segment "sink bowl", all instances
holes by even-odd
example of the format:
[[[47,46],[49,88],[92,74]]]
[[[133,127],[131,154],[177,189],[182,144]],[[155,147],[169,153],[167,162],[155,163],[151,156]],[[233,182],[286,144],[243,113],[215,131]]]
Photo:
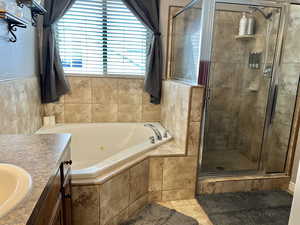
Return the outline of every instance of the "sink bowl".
[[[25,198],[26,194],[30,191],[32,182],[30,174],[23,169],[19,167],[9,164],[0,164],[0,218],[3,216],[15,207]]]

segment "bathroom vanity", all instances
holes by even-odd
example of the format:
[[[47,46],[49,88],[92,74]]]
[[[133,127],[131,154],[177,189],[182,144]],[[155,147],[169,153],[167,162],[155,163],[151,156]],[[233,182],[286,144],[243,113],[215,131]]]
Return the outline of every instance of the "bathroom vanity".
[[[32,181],[32,185],[31,189],[23,201],[19,204],[7,214],[0,218],[0,225],[71,225],[72,204],[71,181],[71,155],[69,146],[70,138],[70,134],[47,134],[43,135],[35,135],[31,136],[19,135],[0,135],[0,155],[1,163],[5,163],[15,165],[25,170],[30,174]]]

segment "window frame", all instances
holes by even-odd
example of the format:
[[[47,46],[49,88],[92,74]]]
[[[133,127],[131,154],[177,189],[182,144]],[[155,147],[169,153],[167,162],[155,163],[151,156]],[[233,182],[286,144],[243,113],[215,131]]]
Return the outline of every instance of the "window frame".
[[[144,25],[141,23],[144,27],[146,30],[146,40],[145,59],[146,57],[145,64],[145,70],[143,75],[131,74],[109,74],[108,71],[108,62],[107,64],[108,58],[108,47],[107,49],[108,41],[107,34],[108,34],[107,30],[107,26],[103,26],[105,31],[107,32],[102,32],[107,35],[103,35],[102,53],[103,57],[102,59],[103,65],[103,74],[91,73],[86,73],[82,72],[82,73],[75,72],[65,71],[65,67],[62,65],[65,76],[70,77],[80,77],[101,78],[122,78],[131,79],[129,78],[136,79],[145,79],[147,71],[147,64],[149,53],[151,47],[151,43],[153,38],[153,32]],[[108,20],[107,11],[103,10],[103,13],[102,24],[107,24]],[[55,25],[56,38],[59,34],[57,32],[59,20]],[[107,0],[103,0],[104,9],[105,8],[107,8]],[[57,40],[56,39],[56,43],[59,51],[59,44]],[[61,62],[63,61],[61,57]],[[139,20],[138,18],[135,19]]]

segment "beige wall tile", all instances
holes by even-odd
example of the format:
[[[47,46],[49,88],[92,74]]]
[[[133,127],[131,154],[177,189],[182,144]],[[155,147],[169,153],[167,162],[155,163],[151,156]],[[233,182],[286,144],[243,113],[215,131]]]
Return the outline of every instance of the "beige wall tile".
[[[142,121],[147,122],[156,122],[160,121],[161,111],[161,107],[160,105],[148,104],[147,104],[142,106]]]
[[[118,104],[118,98],[119,84],[118,86],[119,79],[115,78],[92,78],[92,87],[93,103],[104,105],[113,105]]]
[[[150,102],[151,98],[150,100],[150,96],[147,92],[143,91],[142,98],[142,104],[145,105],[152,105]]]
[[[55,119],[57,123],[64,123],[64,104],[51,103],[49,104],[44,104],[44,116],[55,116]]]
[[[72,104],[84,104],[91,103],[91,120],[83,119],[88,114],[86,110],[76,112],[77,119],[75,121],[73,116],[71,121],[98,122],[159,122],[161,115],[161,105],[155,105],[151,104],[149,95],[143,91],[143,85],[144,81],[142,79],[128,78],[113,78],[95,77],[91,78],[83,77],[69,77],[73,93],[61,98],[59,102],[52,104],[46,104],[43,115],[55,115],[58,122],[63,124],[66,111],[75,106],[65,106]]]
[[[105,224],[108,225],[118,225],[122,224],[128,220],[128,209],[126,209],[123,211],[118,215],[113,218],[107,223]]]
[[[65,117],[65,123],[87,123],[91,122],[92,106],[91,104],[65,104],[65,113],[64,111]]]
[[[93,104],[92,107],[92,122],[117,122],[118,120],[118,105],[116,104],[107,105]]]
[[[145,195],[141,197],[131,204],[128,208],[128,214],[129,218],[135,215],[136,214],[147,205],[148,205],[148,194]]]
[[[32,77],[28,78],[20,79],[9,81],[4,81],[0,82],[0,119],[1,129],[0,134],[32,134],[42,126],[41,115],[42,109],[40,100],[39,87],[39,83],[36,77]]]
[[[162,201],[169,201],[180,200],[193,199],[195,196],[195,189],[179,189],[177,190],[172,190],[162,191]]]
[[[118,110],[118,121],[121,122],[137,122],[141,121],[142,115],[142,106],[140,105],[136,105],[128,104],[126,105],[119,105]]]
[[[69,77],[70,87],[71,85],[71,91],[69,94],[65,95],[64,101],[66,102],[64,103],[70,103],[74,104],[83,103],[91,103],[92,98],[91,79],[87,77]]]
[[[182,189],[194,189],[196,184],[196,176],[197,162],[197,158],[195,157],[170,157],[164,159],[163,174],[163,190],[167,190]]]
[[[162,191],[152,191],[148,193],[148,199],[150,203],[153,202],[157,202],[162,200]]]
[[[100,203],[99,198],[99,192],[100,186],[94,185],[90,185],[92,186],[73,186],[72,188],[73,202],[73,225],[99,225],[99,207]]]
[[[149,160],[147,159],[133,167],[129,170],[130,176],[130,193],[129,204],[133,203],[134,202],[141,197],[147,194],[148,192],[149,172]]]
[[[174,138],[177,145],[181,148],[186,148],[187,140],[187,132],[189,115],[189,111],[191,90],[192,87],[188,85],[174,81],[163,81],[163,89],[161,115],[161,121],[164,127],[168,129]]]
[[[101,201],[100,208],[101,213],[100,216],[100,224],[104,224],[108,223],[111,219],[118,215],[129,206],[129,171],[126,171],[121,174],[114,177],[112,179],[105,183],[101,186],[100,195],[100,203]]]
[[[141,105],[142,103],[142,98],[143,90],[142,92],[143,84],[143,80],[129,79],[119,79],[119,84],[118,101],[120,105]]]
[[[0,133],[3,134],[16,134],[17,132],[17,127],[18,121],[16,104],[17,104],[15,93],[15,91],[13,83],[3,82],[4,83],[0,83],[0,106],[1,104],[0,111],[0,122],[1,126]]]
[[[163,190],[162,189],[163,171],[163,167],[164,159],[162,158],[150,158],[149,163],[149,190],[150,192]]]
[[[191,106],[190,119],[193,122],[199,122],[201,121],[202,113],[203,100],[204,88],[195,88],[195,86],[192,90]]]
[[[188,155],[191,156],[197,156],[199,152],[200,134],[200,126],[201,126],[200,122],[190,122],[189,126],[188,139]]]
[[[289,178],[269,178],[261,179],[263,178],[259,179],[244,179],[236,180],[212,181],[198,181],[198,185],[197,192],[199,194],[206,193],[204,194],[221,193],[233,192],[250,191],[275,190],[287,190],[289,183]]]

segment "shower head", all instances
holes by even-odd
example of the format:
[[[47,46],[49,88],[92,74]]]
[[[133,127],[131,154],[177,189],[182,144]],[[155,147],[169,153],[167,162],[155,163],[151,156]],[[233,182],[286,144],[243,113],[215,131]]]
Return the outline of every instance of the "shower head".
[[[266,20],[268,20],[272,18],[273,14],[273,12],[267,13],[264,12],[262,8],[255,6],[249,6],[249,9],[253,10],[251,11],[253,12],[257,11],[261,13]]]

